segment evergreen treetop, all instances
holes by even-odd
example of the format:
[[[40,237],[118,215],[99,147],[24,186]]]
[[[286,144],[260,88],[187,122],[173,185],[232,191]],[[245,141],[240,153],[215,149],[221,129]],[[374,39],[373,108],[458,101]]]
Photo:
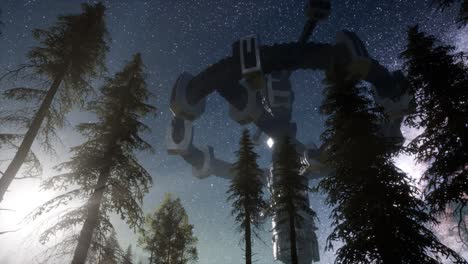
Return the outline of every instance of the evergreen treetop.
[[[142,58],[140,54],[136,54],[123,70],[107,80],[101,89],[102,95],[96,100],[89,103],[89,109],[97,115],[97,121],[79,124],[77,128],[85,138],[85,142],[71,149],[73,155],[70,160],[55,167],[60,170],[67,170],[68,172],[52,177],[44,181],[43,185],[44,189],[67,190],[72,186],[78,187],[49,201],[35,212],[35,216],[45,213],[76,198],[89,200],[86,204],[65,214],[58,223],[47,229],[41,236],[41,241],[45,243],[48,239],[59,231],[66,230],[75,225],[83,223],[89,216],[89,204],[100,203],[97,225],[93,230],[93,243],[101,245],[112,228],[109,215],[112,212],[117,214],[128,223],[131,228],[138,228],[144,221],[141,204],[152,183],[152,178],[136,157],[136,151],[146,150],[151,151],[151,147],[139,134],[150,129],[140,120],[155,111],[154,107],[146,103],[150,96],[144,79]],[[103,189],[103,198],[99,201],[90,200],[94,193]],[[98,185],[99,179],[106,178],[102,185]],[[76,243],[76,237],[70,241]]]
[[[468,201],[468,131],[467,127],[468,121],[468,71],[466,54],[456,53],[454,47],[441,44],[435,37],[426,35],[417,26],[411,28],[408,32],[408,46],[401,56],[406,60],[405,65],[412,90],[415,95],[413,103],[417,106],[415,112],[407,117],[406,123],[423,131],[406,148],[421,162],[426,162],[430,164],[422,178],[427,184],[425,191],[426,198],[434,213],[443,213],[449,207],[453,207],[460,220],[460,231],[467,231],[466,208]]]
[[[258,156],[254,151],[254,145],[250,138],[249,132],[247,129],[243,131],[239,144],[240,146],[238,151],[236,151],[237,161],[233,164],[232,171],[234,176],[231,181],[228,191],[228,201],[232,203],[232,215],[233,215],[245,242],[245,259],[247,264],[252,264],[252,234],[256,234],[256,232],[261,226],[264,221],[262,213],[266,211],[267,205],[263,198],[263,172],[259,167],[257,163]]]
[[[237,160],[233,165],[232,170],[235,176],[232,180],[228,190],[228,200],[233,203],[232,215],[236,216],[236,221],[239,225],[240,230],[244,230],[246,222],[246,214],[249,214],[250,222],[254,228],[260,228],[263,222],[261,214],[267,207],[266,203],[263,199],[263,181],[262,183],[263,172],[257,164],[258,154],[254,152],[254,145],[250,138],[249,130],[244,130],[239,143],[240,147],[237,152],[236,150]]]
[[[436,221],[425,212],[424,204],[417,196],[416,188],[410,185],[408,176],[396,167],[391,159],[394,154],[396,146],[379,135],[379,124],[384,117],[379,108],[373,107],[369,97],[364,94],[364,88],[359,86],[357,80],[348,80],[337,70],[334,75],[328,74],[328,85],[321,111],[328,116],[326,123],[326,131],[321,135],[327,146],[326,150],[327,163],[335,170],[320,183],[320,188],[328,193],[327,203],[333,207],[332,216],[334,228],[328,239],[327,248],[332,248],[335,241],[341,241],[345,244],[337,250],[335,263],[381,263],[385,264],[402,263],[443,263],[444,258],[449,258],[456,263],[467,263],[461,257],[440,242],[426,225]]]
[[[174,199],[170,193],[166,194],[162,203],[158,209],[152,214],[145,217],[145,225],[140,231],[138,242],[142,249],[150,254],[149,260],[149,264],[185,264],[197,261],[198,255],[196,245],[197,239],[193,234],[193,225],[189,224],[188,216],[179,198]]]

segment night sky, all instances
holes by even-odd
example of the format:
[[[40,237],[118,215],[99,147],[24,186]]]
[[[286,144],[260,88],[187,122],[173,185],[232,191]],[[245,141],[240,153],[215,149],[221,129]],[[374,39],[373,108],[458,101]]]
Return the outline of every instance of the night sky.
[[[226,199],[227,181],[213,177],[199,181],[191,175],[191,167],[179,157],[166,155],[165,136],[170,117],[168,105],[170,91],[178,75],[184,71],[196,74],[206,67],[231,53],[231,44],[240,37],[254,33],[259,34],[262,44],[289,42],[297,40],[304,25],[303,0],[276,1],[272,0],[155,0],[151,1],[131,0],[103,1],[107,7],[107,25],[112,39],[107,57],[108,74],[115,74],[135,52],[141,52],[146,65],[147,79],[150,89],[157,96],[152,101],[158,108],[158,117],[145,120],[154,130],[146,137],[156,149],[156,154],[141,154],[141,161],[153,176],[154,185],[144,202],[144,210],[149,213],[161,202],[165,192],[171,192],[181,198],[198,238],[199,264],[241,263],[243,254]],[[457,10],[449,9],[442,14],[431,6],[430,1],[418,0],[337,0],[332,2],[332,13],[329,19],[319,25],[312,38],[316,42],[333,43],[337,31],[344,29],[356,32],[367,46],[371,56],[390,69],[395,70],[402,66],[398,55],[405,47],[406,28],[419,22],[422,30],[435,35],[463,50],[468,50],[468,29],[458,30],[453,21]],[[29,48],[36,45],[31,35],[31,28],[46,28],[56,21],[58,14],[80,13],[80,0],[44,0],[40,1],[0,0],[4,25],[0,39],[0,70],[26,62],[25,55]],[[298,125],[298,138],[305,143],[313,142],[319,145],[324,119],[317,110],[322,99],[322,86],[323,72],[300,71],[293,74],[292,80],[296,95],[293,118]],[[215,155],[231,162],[242,128],[228,117],[228,105],[220,96],[213,94],[209,98],[204,116],[195,123],[195,145],[207,144],[215,147]],[[0,263],[34,263],[33,258],[43,248],[33,236],[19,239],[22,235],[26,237],[26,230],[18,233],[0,237]],[[62,143],[57,143],[57,156],[44,153],[40,156],[46,168],[44,177],[53,175],[52,166],[66,160],[69,148],[79,143],[82,139],[71,127],[61,132]],[[46,197],[37,194],[39,181],[29,181],[13,186],[12,191],[22,192],[23,196],[11,195],[6,197],[5,204],[13,206],[21,200],[31,208]],[[323,203],[323,195],[311,194],[312,207],[319,213],[319,239],[322,252],[329,231],[329,209]],[[270,235],[270,223],[266,222],[263,239],[265,243],[256,240],[254,248],[256,263],[261,264],[272,263]],[[116,226],[121,243],[124,248],[130,243],[135,245],[136,237],[122,222],[116,219]],[[24,223],[17,225],[10,218],[20,220],[23,212],[10,213],[0,212],[0,230],[17,226],[26,228]],[[399,158],[400,166],[417,176],[423,166],[414,166],[410,158]],[[76,111],[69,116],[71,126],[93,119],[89,114]],[[266,144],[257,149],[261,157],[261,166],[268,166],[271,154]],[[333,252],[323,252],[321,263],[333,263]],[[14,83],[0,83],[0,89],[8,88]],[[19,256],[22,262],[7,257],[12,254]],[[28,194],[32,201],[28,201],[23,192]],[[139,249],[136,255],[145,256]],[[92,86],[99,87],[98,79]]]

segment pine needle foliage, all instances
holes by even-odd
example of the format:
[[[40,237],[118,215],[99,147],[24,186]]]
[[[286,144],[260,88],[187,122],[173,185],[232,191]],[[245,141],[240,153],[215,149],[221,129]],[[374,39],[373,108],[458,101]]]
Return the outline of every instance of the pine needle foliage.
[[[430,164],[422,178],[426,184],[425,195],[433,213],[443,213],[448,209],[454,212],[458,217],[460,236],[466,244],[468,233],[468,206],[468,127],[468,61],[465,53],[455,53],[455,48],[441,43],[433,36],[425,35],[417,26],[409,29],[408,34],[408,45],[402,56],[405,60],[405,64],[412,91],[415,95],[413,103],[416,107],[416,111],[406,118],[406,122],[410,126],[424,131],[409,144],[407,150],[416,156],[418,161]]]
[[[252,141],[248,130],[244,130],[240,139],[238,152],[236,150],[237,161],[233,164],[232,171],[234,176],[232,179],[227,192],[228,196],[228,202],[232,202],[232,214],[235,218],[235,221],[238,225],[239,230],[243,235],[243,239],[245,243],[245,264],[252,264],[252,243],[253,239],[252,234],[256,234],[256,230],[260,229],[264,221],[262,214],[267,209],[267,205],[263,198],[263,189],[264,185],[262,181],[263,176],[263,172],[257,163],[258,155],[254,151],[254,145]]]
[[[326,131],[321,135],[326,145],[326,163],[335,170],[319,183],[319,187],[328,194],[327,204],[332,206],[333,231],[328,238],[327,249],[333,248],[334,242],[340,241],[344,245],[337,250],[335,263],[357,264],[362,263],[391,264],[444,263],[446,257],[454,263],[468,263],[453,251],[441,243],[427,226],[436,222],[425,210],[423,201],[419,199],[416,188],[411,185],[408,176],[394,165],[392,158],[399,148],[379,134],[379,125],[384,119],[381,109],[375,107],[366,95],[358,80],[346,79],[346,75],[338,69],[328,73],[327,80],[328,87],[325,91],[325,98],[321,108],[322,113],[328,115],[326,122]]]
[[[101,96],[96,100],[89,103],[88,109],[97,115],[97,121],[79,124],[76,129],[86,138],[85,142],[71,149],[73,155],[70,161],[60,164],[56,168],[67,172],[47,179],[43,184],[44,189],[61,190],[69,190],[73,185],[77,187],[53,199],[38,209],[35,215],[43,214],[76,198],[86,201],[85,205],[64,215],[59,222],[43,233],[44,242],[59,231],[69,229],[76,225],[84,225],[77,240],[73,263],[83,263],[91,243],[101,244],[106,235],[112,228],[109,217],[112,212],[119,215],[133,230],[143,224],[144,218],[141,207],[143,198],[152,184],[152,177],[138,161],[136,153],[142,151],[152,151],[152,147],[139,135],[144,132],[149,132],[149,128],[141,120],[155,111],[154,107],[146,103],[150,95],[147,89],[143,71],[143,62],[140,54],[136,54],[123,70],[107,80],[101,88]]]

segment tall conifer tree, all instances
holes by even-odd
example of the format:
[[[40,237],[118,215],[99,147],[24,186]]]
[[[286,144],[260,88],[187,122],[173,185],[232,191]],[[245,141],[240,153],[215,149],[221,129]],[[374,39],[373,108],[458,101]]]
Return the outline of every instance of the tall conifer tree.
[[[267,209],[266,203],[263,199],[263,185],[262,180],[263,172],[259,167],[257,163],[258,156],[254,151],[254,145],[250,138],[249,130],[244,130],[239,143],[239,150],[236,152],[237,160],[234,164],[232,169],[234,176],[231,181],[229,188],[227,192],[229,196],[227,201],[232,202],[232,215],[235,216],[235,220],[239,227],[239,231],[243,232],[243,237],[245,244],[245,264],[252,264],[252,234],[254,234],[255,230],[261,227],[263,218],[261,214]]]
[[[193,225],[189,224],[188,216],[179,198],[173,199],[171,194],[166,194],[160,207],[156,209],[154,213],[146,216],[144,227],[140,230],[139,245],[150,254],[149,260],[149,264],[187,264],[196,262],[198,259],[198,254],[196,246],[197,240],[193,233]]]
[[[97,75],[104,69],[104,58],[107,50],[106,35],[107,33],[104,20],[105,7],[101,4],[92,5],[82,4],[83,13],[76,15],[60,16],[57,23],[47,30],[37,29],[33,31],[34,37],[40,41],[40,45],[31,49],[28,55],[34,73],[49,79],[51,84],[48,90],[21,88],[16,88],[6,91],[5,95],[9,98],[22,100],[29,99],[33,100],[42,99],[39,107],[31,120],[27,122],[27,131],[13,159],[0,179],[0,202],[2,201],[8,188],[26,159],[33,143],[40,131],[47,137],[58,127],[63,126],[65,114],[76,104],[83,102],[85,96],[89,91],[88,79]],[[21,123],[21,119],[16,121]]]
[[[75,225],[82,224],[81,233],[73,240],[76,246],[73,257],[72,264],[84,264],[91,244],[101,245],[105,236],[112,228],[109,217],[110,212],[118,214],[133,228],[139,227],[143,222],[143,213],[141,207],[143,197],[151,185],[153,179],[139,163],[135,155],[135,151],[152,151],[152,147],[139,136],[141,132],[150,130],[141,120],[149,114],[153,113],[156,108],[146,103],[150,95],[145,82],[141,54],[136,54],[123,70],[107,81],[100,90],[102,94],[98,99],[89,104],[89,109],[97,115],[97,121],[79,124],[77,128],[87,140],[82,144],[72,148],[73,155],[71,160],[58,166],[60,170],[65,169],[69,172],[48,179],[44,184],[45,189],[67,189],[70,185],[79,187],[54,199],[41,207],[37,214],[41,214],[74,198],[86,199],[86,204],[78,209],[68,212],[59,222],[48,229],[42,236],[46,239],[58,231],[67,229]]]
[[[453,251],[440,242],[427,226],[435,221],[424,210],[424,204],[417,196],[416,189],[410,185],[407,175],[397,168],[392,161],[392,156],[399,148],[379,135],[379,124],[384,118],[379,108],[375,107],[363,92],[364,88],[358,86],[357,80],[347,80],[342,72],[336,70],[328,75],[328,86],[325,93],[325,99],[320,110],[329,117],[326,122],[326,130],[322,135],[326,148],[327,164],[335,170],[320,183],[320,188],[328,193],[327,203],[334,208],[332,214],[334,228],[328,239],[328,248],[332,247],[334,241],[341,241],[345,244],[337,250],[335,263],[380,263],[385,264],[404,263],[408,264],[431,263],[444,263],[443,258],[448,257],[455,263],[468,263]]]
[[[427,183],[425,193],[433,213],[444,213],[448,205],[459,217],[459,230],[467,235],[468,213],[468,127],[468,61],[465,53],[455,53],[454,47],[443,45],[432,36],[428,36],[419,30],[417,26],[408,31],[408,45],[402,56],[406,61],[405,65],[408,72],[408,76],[415,98],[416,111],[407,118],[407,123],[411,126],[424,131],[410,143],[408,148],[416,157],[419,161],[430,163],[427,171],[423,174],[423,178]]]
[[[127,248],[127,249],[124,256],[123,255],[123,259],[122,264],[133,264],[133,254],[132,247],[130,244]]]
[[[455,4],[460,4],[460,7],[459,12],[457,18],[456,18],[458,23],[462,26],[467,24],[468,22],[468,0],[434,0],[439,6],[442,10]]]
[[[274,156],[273,166],[272,197],[272,207],[279,224],[288,223],[289,228],[290,254],[292,264],[298,264],[299,262],[297,251],[298,250],[296,229],[300,227],[303,223],[304,218],[303,214],[307,214],[315,218],[316,214],[310,207],[307,194],[310,190],[308,183],[308,179],[301,173],[302,165],[300,161],[300,157],[296,150],[294,143],[293,144],[288,136],[279,143],[279,146]]]
[[[98,264],[119,264],[120,257],[122,254],[122,250],[117,239],[116,233],[115,230],[112,230],[105,241],[104,247],[102,248],[98,258],[99,258]]]

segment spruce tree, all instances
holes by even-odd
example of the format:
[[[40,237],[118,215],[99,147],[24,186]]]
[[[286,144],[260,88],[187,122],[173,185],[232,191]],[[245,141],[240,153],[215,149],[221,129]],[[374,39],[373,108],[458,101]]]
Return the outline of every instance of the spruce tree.
[[[189,224],[188,217],[184,208],[179,198],[173,199],[171,194],[166,194],[162,203],[158,209],[152,214],[146,216],[144,226],[140,231],[138,242],[142,249],[150,254],[149,260],[149,264],[184,264],[193,263],[198,260],[198,255],[196,247],[197,239],[193,234],[193,225]]]
[[[109,235],[105,241],[104,247],[100,250],[102,251],[99,257],[99,259],[98,264],[119,264],[119,260],[122,253],[122,250],[117,239],[115,230],[112,230]]]
[[[462,26],[467,24],[468,22],[468,0],[434,0],[442,10],[455,4],[455,3],[460,4],[460,8],[459,13],[457,18],[457,22]]]
[[[139,227],[143,222],[143,213],[141,207],[142,200],[152,183],[152,178],[145,169],[139,163],[135,155],[135,151],[152,151],[151,146],[140,137],[140,133],[150,130],[141,120],[149,114],[153,113],[155,108],[146,103],[150,94],[147,89],[144,77],[142,59],[140,54],[136,54],[130,62],[113,78],[107,80],[100,90],[102,95],[95,101],[90,102],[89,110],[95,113],[98,121],[79,124],[77,128],[86,139],[84,143],[71,149],[73,154],[71,160],[58,166],[59,170],[68,170],[69,172],[50,178],[44,182],[44,188],[57,190],[70,188],[74,185],[78,187],[50,201],[41,207],[36,214],[41,214],[65,203],[74,198],[80,198],[86,200],[85,205],[77,209],[66,213],[57,224],[52,226],[42,235],[45,240],[58,231],[68,229],[74,225],[83,224],[80,234],[72,240],[76,246],[74,252],[72,264],[81,264],[85,262],[90,244],[102,245],[103,238],[112,228],[109,217],[109,213],[117,213],[132,228]]]
[[[14,179],[29,153],[32,145],[39,133],[44,134],[47,142],[48,136],[54,133],[55,129],[63,126],[66,113],[70,111],[73,106],[84,101],[84,97],[90,90],[88,79],[97,75],[104,70],[104,58],[107,50],[106,35],[107,33],[104,20],[105,7],[101,4],[92,5],[82,4],[83,13],[76,15],[59,16],[58,23],[46,30],[36,29],[32,32],[34,36],[41,44],[31,49],[28,56],[33,74],[49,79],[51,84],[47,90],[18,88],[5,91],[7,96],[23,100],[28,98],[35,100],[40,97],[42,101],[33,115],[32,119],[27,122],[27,131],[13,159],[0,179],[0,202],[2,201],[9,186]],[[22,120],[12,120],[18,122]]]
[[[130,244],[127,248],[127,249],[124,256],[123,255],[123,259],[122,264],[132,264],[133,262],[133,256],[132,247]]]
[[[443,45],[437,41],[435,37],[427,35],[419,31],[418,27],[412,27],[408,33],[408,44],[406,50],[402,53],[412,90],[415,95],[414,104],[417,105],[416,111],[407,118],[407,123],[411,126],[424,131],[409,144],[408,150],[415,155],[418,161],[430,163],[422,178],[427,184],[425,191],[427,200],[431,207],[433,213],[444,213],[449,206],[458,215],[460,232],[467,232],[468,175],[468,91],[468,71],[466,54],[456,54],[454,47]]]
[[[1,19],[2,17],[2,10],[0,7],[0,37],[2,34],[2,28],[4,24],[3,23]]]
[[[379,133],[379,125],[384,119],[381,110],[373,105],[363,87],[359,86],[357,80],[348,80],[343,72],[336,70],[332,73],[328,73],[328,86],[325,92],[325,98],[321,108],[322,113],[327,114],[326,129],[322,136],[327,147],[325,151],[326,163],[335,170],[318,184],[320,188],[328,193],[327,203],[332,206],[333,232],[328,236],[327,248],[332,248],[335,241],[343,242],[343,246],[337,250],[335,263],[378,263],[386,264],[403,263],[407,264],[432,263],[443,263],[446,256],[454,263],[468,263],[453,251],[441,243],[426,225],[436,223],[425,210],[423,202],[418,198],[416,188],[410,185],[408,176],[396,167],[392,161],[393,154],[398,152],[398,148],[393,142],[385,140]]]
[[[288,136],[279,143],[279,148],[275,151],[273,164],[272,199],[272,209],[278,218],[278,224],[288,223],[289,230],[290,250],[291,264],[298,264],[299,262],[297,251],[298,250],[296,229],[300,227],[303,223],[305,213],[315,218],[317,214],[310,208],[307,194],[310,190],[308,183],[308,179],[301,173],[302,165],[294,144]]]
[[[233,165],[232,170],[234,176],[231,181],[228,191],[228,201],[232,203],[232,215],[235,216],[235,220],[239,227],[239,231],[243,233],[243,238],[245,242],[245,264],[252,264],[252,234],[254,234],[256,229],[260,228],[263,222],[263,218],[261,214],[267,209],[266,203],[263,199],[263,184],[262,182],[263,172],[259,167],[257,163],[258,156],[254,151],[254,145],[250,137],[249,131],[247,129],[243,131],[239,144],[241,148],[236,152],[237,160]]]
[[[21,140],[23,135],[19,134],[10,134],[4,133],[0,135],[0,149],[2,152],[2,160],[0,160],[0,167],[2,167],[3,163],[7,163],[11,161],[11,157],[4,153],[9,153],[18,149],[18,144]],[[14,179],[25,179],[36,178],[42,174],[42,166],[35,153],[30,150],[26,157],[22,169],[21,177],[17,177]],[[1,170],[0,172],[0,178],[4,174]]]

